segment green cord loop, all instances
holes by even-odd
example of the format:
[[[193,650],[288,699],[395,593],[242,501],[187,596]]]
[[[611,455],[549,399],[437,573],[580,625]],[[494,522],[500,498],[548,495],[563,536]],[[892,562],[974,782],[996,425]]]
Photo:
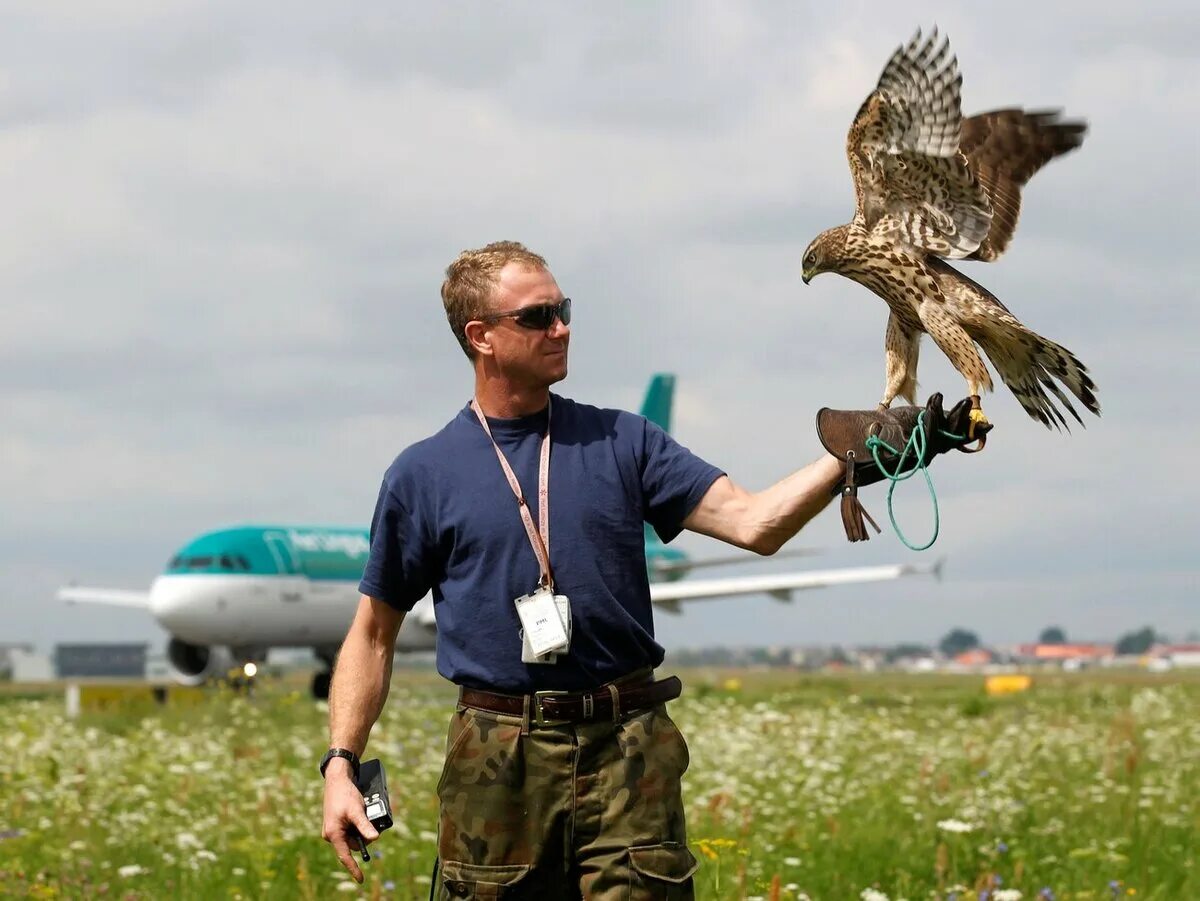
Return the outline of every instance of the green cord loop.
[[[897,535],[905,546],[914,551],[922,551],[931,547],[937,539],[940,529],[940,518],[936,492],[927,469],[926,458],[927,440],[924,424],[925,410],[918,415],[917,423],[902,451],[897,450],[875,435],[868,436],[865,443],[880,471],[889,481],[887,504],[890,521]],[[927,543],[917,546],[909,542],[896,521],[893,508],[893,493],[897,483],[911,478],[918,470],[923,474],[931,496],[934,518],[933,534]],[[879,448],[883,448],[895,457],[899,458],[894,472],[889,472],[879,457]],[[915,454],[916,465],[905,473],[904,469],[906,458],[911,450]],[[965,436],[961,436],[939,429],[940,434],[953,440],[965,440]]]

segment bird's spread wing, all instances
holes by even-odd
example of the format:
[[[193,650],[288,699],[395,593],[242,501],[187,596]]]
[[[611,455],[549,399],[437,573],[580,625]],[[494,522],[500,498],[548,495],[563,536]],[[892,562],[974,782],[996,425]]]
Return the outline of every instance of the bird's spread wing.
[[[847,137],[847,153],[857,196],[855,220],[861,226],[912,248],[952,259],[964,258],[974,252],[989,232],[992,214],[988,198],[959,150],[962,125],[960,88],[961,81],[956,58],[950,54],[948,41],[938,44],[936,29],[923,41],[919,31],[909,43],[897,49],[886,65],[877,86],[860,108]]]
[[[1014,233],[1021,207],[1021,189],[1037,171],[1051,159],[1079,147],[1088,128],[1084,122],[1061,120],[1059,111],[1026,111],[1018,109],[1003,109],[977,115],[963,120],[960,148],[970,169],[986,193],[992,205],[993,215],[987,236],[970,258],[992,262],[1005,251]]]

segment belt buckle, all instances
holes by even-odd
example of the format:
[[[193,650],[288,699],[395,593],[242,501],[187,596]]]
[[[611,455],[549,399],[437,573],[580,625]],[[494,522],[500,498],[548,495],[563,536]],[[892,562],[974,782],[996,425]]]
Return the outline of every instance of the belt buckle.
[[[549,719],[544,716],[542,706],[542,702],[546,697],[565,696],[570,695],[571,691],[561,690],[543,690],[533,692],[534,721],[538,726],[559,725],[570,722],[565,719]]]

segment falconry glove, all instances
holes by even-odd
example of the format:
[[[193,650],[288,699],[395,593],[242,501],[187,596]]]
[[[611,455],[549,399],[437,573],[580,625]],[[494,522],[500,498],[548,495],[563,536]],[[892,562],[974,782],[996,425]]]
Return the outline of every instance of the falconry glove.
[[[825,407],[818,411],[816,421],[818,436],[826,451],[846,463],[845,474],[834,489],[842,498],[841,508],[843,523],[849,541],[869,540],[864,519],[879,533],[879,528],[857,499],[857,488],[890,478],[901,477],[922,466],[928,466],[936,456],[953,449],[960,449],[985,435],[992,427],[990,423],[975,423],[974,434],[970,438],[972,400],[966,397],[947,412],[943,408],[942,394],[934,393],[924,407],[910,405],[878,410],[833,410]],[[923,434],[913,440],[919,424]],[[876,456],[885,469],[876,464]]]

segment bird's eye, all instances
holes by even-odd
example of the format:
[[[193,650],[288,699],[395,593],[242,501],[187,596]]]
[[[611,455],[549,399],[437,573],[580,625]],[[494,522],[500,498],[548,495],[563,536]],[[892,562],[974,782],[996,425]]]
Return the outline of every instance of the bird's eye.
[[[816,263],[816,258],[814,253],[809,253],[806,257],[803,264],[807,267],[813,267]]]

